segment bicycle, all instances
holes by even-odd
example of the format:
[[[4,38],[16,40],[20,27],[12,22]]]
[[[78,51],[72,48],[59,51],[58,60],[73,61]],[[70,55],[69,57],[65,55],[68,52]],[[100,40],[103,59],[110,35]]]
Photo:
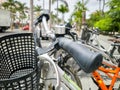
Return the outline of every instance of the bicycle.
[[[107,61],[103,61],[103,62],[102,66],[97,69],[99,70],[94,70],[96,71],[92,72],[92,79],[96,85],[97,85],[100,90],[102,89],[103,90],[113,90],[113,87],[116,81],[116,80],[120,78],[119,74],[120,72],[120,62],[118,62],[118,66],[115,65],[111,63],[112,64],[105,62]],[[105,58],[111,61],[114,60],[108,55],[110,54],[108,54],[103,50],[102,50],[97,47],[87,44],[85,43],[87,42],[83,43],[85,41],[82,41],[82,42],[84,45],[85,46],[90,49],[94,51],[100,52]],[[97,71],[100,71],[108,75],[108,77],[112,78],[111,79],[111,81],[110,85],[106,85],[102,77],[102,75]],[[66,62],[68,62],[71,57],[68,55],[66,59],[67,60],[62,62],[61,61],[62,65],[66,64]],[[80,71],[82,69],[75,69],[77,70],[73,70],[76,72]],[[115,42],[119,42],[119,40],[113,39],[111,40],[114,40]],[[81,43],[81,42],[77,42],[80,43]],[[96,32],[95,33],[96,35]],[[120,90],[120,87],[119,88]]]
[[[118,38],[120,36],[115,36],[114,35],[115,39],[109,39],[107,40],[112,41],[112,43],[107,51],[106,49],[105,49],[103,45],[101,45],[98,39],[99,34],[99,30],[95,29],[96,30],[90,30],[87,28],[86,28],[81,31],[83,31],[81,39],[84,41],[82,42],[86,42],[86,44],[90,45],[103,51],[107,54],[108,54],[111,59],[110,60],[112,63],[117,64],[118,64],[120,56],[120,55],[116,54],[115,53],[116,49],[118,52],[119,53],[120,53],[119,50],[119,46],[120,46],[119,42],[115,41],[117,37]]]
[[[120,79],[120,62],[118,62],[118,65],[116,65],[105,60],[103,60],[102,65],[96,70],[92,72],[92,77],[91,75],[93,82],[94,80],[94,83],[98,86],[99,90],[113,90],[114,88],[113,87],[114,85],[117,81],[118,80]],[[99,48],[95,48],[86,44],[83,45],[85,46],[93,51],[98,51],[102,53],[103,57],[110,59],[108,55],[104,52],[103,51],[98,49]],[[106,84],[104,79],[102,75],[101,76],[101,72],[105,74],[107,77],[108,78],[111,80],[108,86],[107,84]],[[118,90],[120,89],[120,85],[118,88]]]
[[[120,61],[118,65],[118,66],[105,60],[102,62],[102,64],[97,70],[93,71],[91,77],[93,81],[97,86],[99,90],[115,90],[113,89],[118,90],[120,89],[120,86],[117,87],[119,88],[115,88],[114,85],[117,81],[118,80],[120,80]],[[98,49],[93,47],[86,44],[83,44],[84,46],[95,52],[101,51],[100,52],[101,53],[102,52],[103,57],[109,58],[109,57],[105,52],[98,50]],[[67,55],[69,56],[65,56],[67,57],[65,63],[64,61],[65,65],[67,60],[68,63],[71,59],[71,56]],[[110,83],[109,84],[105,82],[106,80],[104,77],[105,77],[111,81],[109,81]],[[78,72],[82,69],[74,69],[74,72]],[[77,76],[80,76],[80,74],[76,73]],[[105,75],[103,76],[103,72]]]
[[[118,64],[118,66],[111,64],[110,64],[105,61],[104,60],[101,67],[99,67],[99,69],[92,72],[92,76],[93,80],[97,85],[99,88],[99,89],[106,90],[113,90],[113,86],[115,83],[116,82],[115,79],[120,78],[120,76],[116,74],[119,74],[120,70],[120,65],[119,67],[120,64]],[[108,54],[107,55],[105,51],[104,53],[104,51],[92,46],[89,46],[88,44],[84,44],[82,45],[88,48],[93,51],[102,53],[103,56],[109,60],[113,61],[112,60],[112,58],[110,58]],[[103,76],[99,74],[98,70],[102,71],[103,72],[109,76],[112,80],[111,79],[112,83],[109,85],[107,85],[104,83],[102,78],[99,77]],[[70,58],[71,60],[71,56],[68,54],[69,55],[66,54],[62,56],[61,57],[62,53],[62,51],[60,55],[59,53],[60,58],[60,62],[58,63],[62,66],[66,66],[65,65]],[[82,69],[76,69],[78,70],[74,70],[74,72],[77,72]],[[115,76],[113,76],[108,73],[111,73]],[[113,70],[111,70],[112,67]],[[81,41],[80,44],[81,46]],[[72,67],[71,65],[70,67]],[[77,76],[77,73],[76,74]]]
[[[113,90],[114,88],[113,89],[115,82],[118,80],[116,79],[120,79],[120,74],[119,76],[120,72],[120,61],[118,65],[119,66],[112,65],[108,63],[104,62],[103,61],[104,67],[102,67],[102,66],[98,68],[99,69],[93,72],[92,73],[92,77],[93,81],[97,84],[98,87],[99,85],[99,89],[104,90]],[[111,80],[111,81],[109,85],[106,85],[103,79],[98,71],[100,71],[106,74]],[[106,65],[107,68],[105,68]],[[117,88],[120,89],[120,87]]]
[[[100,66],[102,61],[102,57],[101,54],[97,53],[93,53],[91,52],[87,49],[82,46],[79,45],[75,42],[71,40],[64,38],[58,37],[60,38],[55,38],[55,35],[53,34],[52,33],[48,28],[46,20],[48,20],[49,17],[48,14],[42,14],[37,20],[35,24],[36,25],[41,22],[43,22],[44,27],[48,36],[51,38],[52,38],[53,42],[51,46],[53,46],[48,48],[49,49],[44,49],[41,47],[37,47],[37,51],[39,56],[38,56],[41,60],[41,58],[46,59],[43,61],[47,61],[46,60],[52,63],[57,73],[58,81],[56,87],[58,89],[60,85],[59,82],[62,82],[59,79],[59,74],[60,76],[62,79],[61,79],[65,85],[68,85],[71,90],[79,90],[78,86],[77,89],[75,89],[77,85],[73,83],[73,81],[69,80],[71,79],[66,78],[66,74],[62,73],[64,72],[58,65],[53,62],[56,61],[56,60],[50,57],[52,55],[50,51],[54,51],[52,52],[53,54],[55,49],[55,52],[57,48],[61,48],[67,52],[73,57],[74,57],[75,61],[80,65],[83,70],[89,73],[90,72],[94,70],[99,66]],[[35,40],[36,44],[37,46],[37,42],[36,40],[38,40],[36,37]],[[68,71],[69,71],[68,74],[70,74],[69,72],[71,72],[67,67]],[[50,52],[50,55],[48,55],[47,51],[48,52]],[[94,57],[90,58],[90,57],[92,53],[92,56]],[[79,49],[82,49],[82,51],[77,50]],[[41,51],[43,51],[42,54],[44,55],[41,55]],[[84,51],[88,52],[87,55]],[[34,33],[34,36],[36,36],[36,33]],[[78,56],[77,54],[82,54]],[[88,57],[86,59],[86,56],[90,56]],[[87,60],[89,59],[91,59],[91,61]],[[47,54],[43,54],[43,53],[47,53]],[[68,44],[70,43],[73,45]],[[81,60],[83,59],[86,61]],[[50,85],[51,87],[52,82]],[[95,66],[92,65],[94,64]],[[47,77],[46,75],[45,77]],[[65,90],[67,90],[66,88]],[[97,59],[99,60],[96,60]],[[85,64],[86,63],[88,64]],[[90,67],[92,68],[89,68]],[[73,86],[70,86],[71,85]]]
[[[58,66],[48,54],[47,56],[47,52],[50,50],[51,52],[51,48],[42,52],[42,48],[38,48],[40,47],[40,42],[36,41],[36,37],[38,41],[38,39],[34,32],[34,36],[32,33],[21,33],[17,34],[13,34],[6,36],[0,38],[0,90],[41,90],[45,88],[44,86],[46,86],[46,90],[59,90],[60,85],[61,86],[59,82],[60,81],[62,85],[61,89],[68,90],[72,89],[73,90],[81,90],[73,80],[60,68]],[[48,86],[46,83],[47,79],[45,75],[42,79],[42,74],[44,73],[41,73],[44,67],[41,66],[48,64],[47,63],[47,61],[53,65],[56,72],[57,79],[57,84],[54,85],[54,86],[50,84]],[[53,77],[50,79],[55,80],[56,80],[56,78]],[[48,89],[47,87],[50,86],[50,88]],[[55,70],[50,69],[53,71]],[[38,58],[36,57],[37,55],[38,57]],[[43,60],[44,62],[41,61]]]

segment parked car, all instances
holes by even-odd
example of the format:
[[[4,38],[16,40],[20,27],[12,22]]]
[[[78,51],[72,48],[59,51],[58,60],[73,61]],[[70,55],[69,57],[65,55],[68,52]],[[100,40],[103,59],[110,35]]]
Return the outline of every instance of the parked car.
[[[28,25],[23,26],[22,30],[29,30],[29,24],[26,24]]]

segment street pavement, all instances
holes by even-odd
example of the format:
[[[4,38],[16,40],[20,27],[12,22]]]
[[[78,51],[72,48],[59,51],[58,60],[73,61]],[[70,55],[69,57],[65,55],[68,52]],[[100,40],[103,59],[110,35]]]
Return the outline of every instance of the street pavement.
[[[82,71],[78,73],[79,76],[83,86],[83,90],[98,90],[98,88],[93,82],[91,78],[91,74],[92,73],[88,74]],[[111,42],[107,40],[110,38],[114,38],[110,36],[100,35],[99,36],[99,40],[102,45],[107,49],[108,49],[111,43]],[[18,29],[16,29],[12,31],[10,30],[9,30],[4,33],[0,33],[0,37],[10,34],[21,33],[26,33],[30,31],[25,31]],[[115,90],[117,90],[118,85],[119,87],[120,83],[120,80],[116,82],[118,83],[115,84],[115,88],[117,88]],[[107,78],[105,77],[103,78],[106,78],[105,81],[107,83],[108,83],[111,81]],[[102,75],[104,76],[104,74]]]

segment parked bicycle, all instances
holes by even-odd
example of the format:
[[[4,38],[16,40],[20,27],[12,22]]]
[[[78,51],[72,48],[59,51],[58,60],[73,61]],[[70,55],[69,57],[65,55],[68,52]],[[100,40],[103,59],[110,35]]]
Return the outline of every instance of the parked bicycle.
[[[118,62],[118,65],[116,65],[112,63],[110,63],[110,62],[105,60],[105,58],[108,59],[110,59],[108,55],[104,52],[101,50],[99,50],[99,49],[86,44],[83,45],[85,46],[93,51],[98,51],[102,53],[103,57],[105,57],[103,60],[102,65],[103,66],[101,66],[96,70],[92,72],[92,77],[91,75],[93,82],[94,80],[94,82],[98,87],[99,90],[114,90],[115,89],[119,90],[120,88],[120,86],[119,86],[116,88],[113,86],[117,83],[120,82],[119,79],[120,81],[120,62]],[[107,80],[103,77],[106,77],[108,80],[109,78],[109,82],[111,83],[106,83],[105,81]],[[103,75],[104,73],[104,76]]]
[[[110,85],[107,85],[104,83],[102,78],[98,78],[103,76],[100,75],[102,74],[98,74],[99,72],[97,70],[92,72],[93,76],[92,77],[95,82],[96,82],[98,87],[103,90],[113,90],[113,88],[114,84],[118,81],[115,81],[120,77],[119,74],[120,70],[119,66],[120,65],[116,66],[112,64],[108,64],[105,60],[102,64],[104,66],[99,67],[99,69],[97,69],[105,73],[110,77],[111,77],[111,81]],[[60,66],[64,67],[66,63],[67,60],[68,62],[70,58],[71,60],[72,55],[71,57],[71,54],[65,54],[65,57],[62,53],[60,56],[60,59],[58,60],[62,61],[58,64],[60,64]],[[86,44],[87,45],[83,44],[85,45],[79,44],[81,43],[77,44],[78,45],[82,46],[81,45],[83,46],[81,47],[86,47],[95,52],[98,52],[99,50],[99,49],[92,47],[92,49],[88,47],[90,46]],[[110,59],[108,55],[104,52],[102,50],[99,52],[103,52],[102,55],[107,58]],[[67,45],[69,44],[69,41],[70,40],[65,40],[66,43],[63,44],[65,44],[68,43]],[[78,71],[77,69],[77,71],[73,70],[75,73],[76,76]],[[64,50],[66,50],[67,46],[65,47],[64,46]],[[62,40],[63,43],[65,38]],[[77,49],[73,48],[77,51],[78,47]],[[73,43],[71,42],[70,42],[71,45]],[[110,74],[108,73],[112,73],[112,75]],[[71,67],[70,65],[69,67]],[[62,55],[64,56],[61,56]]]
[[[100,53],[96,52],[91,52],[90,50],[79,44],[79,45],[75,42],[72,40],[66,39],[68,38],[59,37],[55,37],[55,36],[49,29],[47,25],[46,19],[47,21],[49,17],[49,15],[47,14],[42,14],[37,20],[35,24],[37,27],[37,23],[38,24],[42,22],[46,31],[47,35],[53,40],[52,45],[46,49],[42,48],[42,46],[40,44],[37,48],[37,50],[39,57],[44,59],[43,65],[45,64],[46,60],[52,62],[50,63],[54,63],[54,61],[59,63],[59,60],[62,60],[57,58],[55,59],[50,57],[55,53],[56,53],[56,50],[62,49],[66,51],[69,56],[70,54],[81,68],[82,69],[86,72],[89,73],[93,71],[98,68],[101,64],[102,60],[102,57]],[[59,81],[56,82],[61,82],[59,83],[57,83],[56,88],[60,88],[60,83],[66,83],[64,84],[67,85],[69,89],[74,90],[80,90],[78,89],[79,88],[75,89],[77,85],[74,83],[69,81],[71,81],[70,79],[66,78],[66,74],[62,73],[65,72],[73,78],[75,79],[76,77],[74,73],[72,72],[71,72],[70,68],[65,67],[67,66],[62,67],[58,64],[55,64],[53,65],[57,73],[60,73],[56,75],[58,76],[57,80]],[[46,78],[45,80],[50,80],[54,78],[48,78],[47,75],[50,75],[51,71],[47,73],[50,73],[50,74],[46,74],[46,75],[47,76],[42,75]],[[52,85],[54,87],[53,83],[49,81],[50,85],[46,84],[44,84],[48,86],[47,87]],[[48,70],[46,71],[49,71],[51,67],[51,65],[47,64]],[[35,38],[36,45],[39,45],[36,43],[40,43],[36,41],[39,39]],[[37,36],[37,30],[34,34],[34,36]],[[41,50],[42,52],[43,55],[41,55]],[[76,79],[76,83],[77,81],[78,80],[80,79]],[[59,76],[60,76],[60,79],[62,80],[59,80]],[[47,53],[48,54],[43,54],[43,53]],[[45,69],[46,68],[41,68],[44,69]],[[39,47],[40,45],[41,47]],[[44,71],[46,70],[42,70]],[[66,88],[65,90],[67,90]],[[53,72],[53,69],[52,70]],[[44,81],[44,78],[43,80]],[[46,81],[45,82],[46,83]]]
[[[99,88],[101,90],[112,90],[116,89],[119,90],[120,88],[120,86],[119,86],[116,88],[114,88],[114,86],[116,82],[120,82],[119,79],[120,81],[120,61],[118,66],[117,66],[110,64],[106,62],[103,62],[104,67],[102,66],[97,69],[99,70],[97,70],[92,73],[92,78],[95,83]],[[106,84],[104,78],[101,76],[100,72],[101,72],[105,73],[107,77],[105,78],[109,78],[111,80],[109,84]],[[108,68],[105,68],[106,67]]]
[[[120,52],[120,45],[118,41],[116,39],[117,38],[120,36],[115,36],[114,35],[115,39],[111,39],[108,40],[113,42],[112,43],[107,51],[101,43],[100,43],[98,38],[99,36],[99,30],[98,29],[92,30],[87,29],[89,28],[84,28],[82,31],[82,37],[81,38],[83,41],[84,42],[87,44],[99,49],[103,51],[107,54],[109,54],[107,55],[111,58],[109,59],[112,63],[117,64],[118,64],[120,57],[119,53],[120,54],[119,50]],[[116,54],[116,51],[118,51],[118,54]]]
[[[104,59],[103,63],[102,62],[102,66],[99,67],[98,70],[93,71],[92,74],[92,79],[96,85],[97,85],[99,90],[110,90],[117,89],[119,90],[120,89],[119,85],[116,89],[114,86],[115,84],[119,82],[120,76],[120,63],[119,61],[117,66],[117,64],[115,65],[111,63],[108,63],[105,59],[113,61],[112,60],[114,59],[110,57],[109,54],[108,54],[103,50],[102,50],[95,46],[89,45],[91,44],[85,44],[87,43],[83,41],[81,42],[77,41],[80,45],[82,42],[83,46],[84,46],[88,48],[92,51],[99,52],[103,55]],[[78,72],[82,69],[78,68],[76,67],[78,67],[76,63],[74,61],[72,64],[68,62],[74,59],[69,55],[66,54],[65,57],[61,52],[61,55],[60,55],[62,59],[61,60],[60,64],[61,66],[65,66],[67,62],[67,64],[71,67],[74,67],[72,68],[76,75],[78,75]],[[101,72],[106,74],[106,76],[104,75],[105,77],[110,79],[110,83],[109,84],[107,83],[106,85],[103,75],[102,76]],[[119,42],[119,40],[113,39],[111,39],[116,41]],[[98,32],[94,31],[95,34],[98,34],[96,33]]]
[[[35,25],[36,28],[33,34],[29,33],[24,33],[16,34],[5,36],[0,38],[0,89],[3,90],[53,90],[81,90],[81,87],[76,83],[78,82],[76,77],[74,73],[72,72],[71,72],[70,68],[64,67],[64,69],[57,64],[61,59],[54,59],[53,55],[55,50],[61,49],[65,50],[68,55],[71,55],[77,63],[80,68],[86,72],[89,73],[95,70],[100,66],[101,66],[102,60],[102,56],[100,53],[91,51],[87,48],[82,45],[77,43],[72,40],[62,37],[55,38],[55,34],[54,34],[50,31],[47,25],[47,21],[49,20],[49,15],[45,13],[44,13],[36,20]],[[51,38],[52,39],[52,43],[49,47],[45,48],[42,47],[40,34],[37,32],[41,31],[39,30],[39,26],[38,24],[42,22],[47,35],[47,36]]]

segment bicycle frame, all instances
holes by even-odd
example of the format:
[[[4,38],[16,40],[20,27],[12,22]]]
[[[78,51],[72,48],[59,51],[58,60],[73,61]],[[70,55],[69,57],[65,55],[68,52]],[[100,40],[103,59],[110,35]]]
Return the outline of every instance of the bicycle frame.
[[[50,86],[54,86],[53,87],[50,87],[53,88],[55,87],[55,90],[61,90],[61,84],[62,86],[63,87],[62,83],[63,84],[69,89],[63,89],[66,90],[81,90],[81,89],[75,82],[71,80],[72,79],[68,77],[70,76],[66,76],[68,75],[64,73],[66,72],[62,70],[63,69],[59,67],[54,61],[54,59],[52,59],[50,55],[49,56],[47,51],[46,53],[46,51],[41,54],[43,55],[39,54],[40,51],[38,51],[39,56],[38,55],[39,60],[45,61],[46,62],[47,60],[48,65],[51,64],[48,68],[50,68],[52,72],[56,72],[56,78],[55,78],[57,81],[56,85],[54,85],[51,85],[54,83],[50,82],[52,83],[46,85],[46,81],[45,84],[43,80],[43,84],[44,83],[46,87]],[[79,54],[83,53],[85,54],[85,58],[86,57],[86,53],[83,52],[81,52],[77,51],[78,48],[80,49],[82,49],[82,45],[81,47],[79,47],[78,44],[72,42],[73,44],[68,48],[66,50],[66,46],[69,46],[68,42],[66,43],[63,43],[70,40],[65,39],[65,42],[63,38],[60,38],[60,41],[62,42],[59,43],[61,48],[64,49],[69,53],[70,53],[74,55],[72,56],[77,58],[74,60],[79,61],[81,61],[77,59],[82,57],[78,57],[77,56],[76,57],[77,53],[81,53]],[[102,60],[102,55],[100,53],[96,53],[95,55],[95,59],[93,56],[91,53],[88,53],[87,55],[91,55],[92,57],[92,59],[90,65],[89,64],[89,63],[87,63],[89,67],[90,66],[91,66],[90,71],[88,67],[86,68],[86,72],[88,71],[92,72],[93,70],[97,69],[97,66],[98,64],[100,67]],[[47,21],[45,15],[44,17],[43,15],[42,20],[47,36],[49,37],[55,42],[57,40],[55,36],[49,29],[47,25]],[[94,62],[97,57],[98,59],[97,55],[98,57],[99,55],[101,60],[98,60],[98,62]],[[95,65],[96,67],[94,67],[92,68],[93,63],[97,64]],[[87,52],[88,49],[83,48],[85,49],[80,51],[82,51],[86,50],[86,52]],[[75,52],[71,52],[74,48],[76,52]],[[86,58],[86,62],[88,59],[88,62],[90,62],[89,61],[91,58],[87,59]],[[47,72],[50,74],[54,74],[55,73],[51,73],[50,71]],[[51,67],[53,66],[55,70],[52,70]],[[76,45],[77,46],[75,47],[72,47],[72,45]],[[46,73],[46,76],[42,76],[46,78],[48,77],[46,77],[47,75]],[[78,47],[77,49],[76,47],[78,46]],[[84,57],[82,55],[83,59]],[[81,62],[82,64],[82,59]],[[63,45],[65,44],[65,46]],[[76,53],[74,54],[72,53]],[[41,69],[43,69],[42,67]],[[50,50],[51,52],[51,49]],[[46,54],[43,54],[44,53]],[[53,76],[52,77],[53,79]]]
[[[120,79],[120,74],[119,76],[120,70],[120,61],[117,67],[115,64],[111,64],[106,61],[106,60],[101,63],[104,64],[97,69],[99,70],[94,70],[96,71],[92,72],[92,76],[94,79],[95,83],[97,83],[97,85],[100,89],[105,90],[113,90],[113,87],[115,83],[118,78]],[[112,59],[104,52],[103,51],[92,46],[90,46],[86,44],[83,45],[94,51],[97,51],[102,53],[102,55],[110,60]],[[105,73],[111,80],[110,86],[108,87],[105,83],[100,73],[99,72],[99,71]],[[108,68],[102,67],[105,65],[108,67],[110,68]]]
[[[68,89],[69,90],[81,90],[81,88],[72,80],[70,78],[60,67],[56,64],[55,63],[51,57],[46,53],[47,54],[40,55],[38,56],[39,60],[40,60],[44,59],[42,60],[47,61],[52,64],[56,72],[57,79],[57,83],[55,87],[56,89],[57,90],[61,90],[61,83],[60,82],[64,83],[64,84]]]
[[[114,64],[118,64],[117,61],[119,60],[120,56],[120,55],[116,54],[114,54],[114,53],[118,46],[114,46],[115,42],[111,43],[108,49],[106,49],[103,47],[98,39],[98,35],[95,33],[91,34],[94,35],[90,38],[89,42],[91,42],[87,44],[91,45],[95,46],[95,47],[100,49],[102,51],[108,54],[109,54],[110,58],[114,59],[112,60],[111,60]],[[92,32],[91,31],[91,33],[92,33]],[[113,44],[113,45],[112,46],[112,44]]]
[[[37,30],[33,35],[34,35],[35,45],[37,47],[35,47],[38,53],[38,57],[37,57],[40,62],[42,62],[41,68],[40,71],[41,69],[41,76],[43,76],[43,81],[41,77],[41,83],[42,83],[46,86],[44,87],[48,89],[46,90],[52,90],[50,89],[55,90],[53,89],[58,90],[81,90],[81,89],[69,76],[65,73],[66,72],[62,70],[55,62],[53,58],[49,55],[48,56],[48,51],[41,55],[39,52],[42,49],[42,46],[38,44],[41,44],[41,42],[37,42],[37,39],[40,37],[38,33],[37,34]],[[47,24],[46,17],[43,16],[42,18],[42,22],[45,29],[46,35],[52,39],[54,42],[56,38],[54,34],[55,33],[52,33],[49,29]],[[48,70],[49,70],[51,71],[45,72],[50,74],[52,78],[56,79],[56,83],[52,83],[52,82],[48,84],[47,85],[45,81],[44,78],[47,80],[46,77],[47,79],[47,74],[45,77],[44,73],[45,71],[43,70],[47,68],[45,67],[46,68],[42,67],[43,65],[47,64],[48,66],[47,65]],[[35,29],[40,31],[39,27],[38,27]],[[53,74],[54,75],[55,75],[56,78],[54,78]],[[35,27],[37,24],[36,22]],[[50,49],[51,50],[54,48]],[[39,49],[40,47],[41,49]]]
[[[109,86],[105,85],[104,81],[98,71],[96,70],[96,71],[92,72],[92,75],[93,76],[96,83],[98,84],[99,87],[101,88],[102,90],[113,90],[113,87],[117,79],[119,78],[120,79],[120,75],[119,74],[120,73],[120,62],[117,68],[117,66],[112,65],[106,62],[103,62],[103,64],[111,68],[105,68],[101,66],[101,67],[98,68],[99,71],[104,72],[109,78],[111,78],[111,82]],[[111,75],[111,74],[113,74]],[[112,68],[112,69],[111,69]]]

